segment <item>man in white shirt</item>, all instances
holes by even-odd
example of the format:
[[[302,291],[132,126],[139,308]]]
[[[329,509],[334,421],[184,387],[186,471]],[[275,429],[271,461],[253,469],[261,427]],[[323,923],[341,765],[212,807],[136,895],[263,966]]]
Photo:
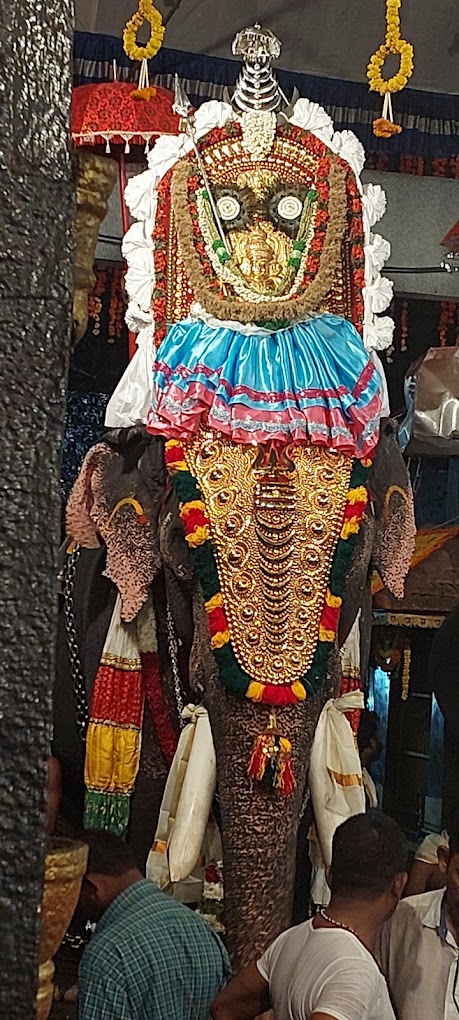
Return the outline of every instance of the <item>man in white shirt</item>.
[[[214,1020],[252,1020],[272,1007],[277,1020],[395,1020],[386,984],[373,955],[373,950],[383,925],[393,913],[401,897],[406,880],[407,846],[405,838],[396,823],[379,812],[370,811],[350,818],[337,829],[333,841],[332,865],[329,877],[332,894],[329,909],[321,911],[312,919],[281,934],[260,960],[239,973],[218,996],[211,1010]]]
[[[407,885],[405,889],[405,897],[417,895],[429,891],[445,888],[445,875],[440,871],[438,856],[439,847],[449,847],[449,836],[447,831],[443,830],[441,834],[431,833],[422,841],[416,851],[413,864],[410,871]]]
[[[459,1020],[459,831],[450,834],[449,848],[441,846],[437,849],[439,866],[445,877],[446,887],[406,898],[398,907],[389,923],[383,928],[378,955],[387,979],[392,1001],[399,1020]]]

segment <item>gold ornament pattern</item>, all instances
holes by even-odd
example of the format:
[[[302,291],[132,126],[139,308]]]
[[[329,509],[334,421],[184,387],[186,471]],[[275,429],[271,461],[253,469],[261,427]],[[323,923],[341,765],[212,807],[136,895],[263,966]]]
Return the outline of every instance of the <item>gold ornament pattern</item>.
[[[241,207],[241,215],[235,220],[233,229],[240,229],[248,219],[246,212],[260,202],[266,206],[271,221],[269,192],[277,188],[286,194],[299,192],[306,209],[308,190],[317,192],[317,201],[312,203],[312,239],[306,223],[300,251],[296,249],[291,255],[282,295],[270,294],[268,300],[245,284],[241,275],[233,272],[230,283],[225,279],[228,260],[223,267],[212,247],[212,232],[207,230],[200,212],[204,184],[193,155],[189,155],[167,173],[158,187],[158,204],[153,232],[155,276],[153,306],[155,325],[154,343],[157,348],[166,334],[169,324],[187,317],[194,302],[217,320],[246,322],[301,321],[311,311],[327,312],[349,318],[358,330],[362,329],[364,312],[362,291],[365,281],[364,237],[361,198],[354,175],[340,158],[331,153],[327,146],[313,135],[290,124],[278,127],[272,152],[262,162],[254,162],[243,149],[241,127],[231,120],[224,128],[214,129],[200,142],[201,155],[217,202],[233,196]],[[253,197],[245,206],[246,199],[238,193],[247,187]],[[180,165],[186,181],[177,182],[175,176]],[[220,235],[217,247],[223,247]],[[291,230],[286,235],[295,237]]]
[[[265,295],[277,290],[282,284],[285,274],[285,268],[292,253],[293,243],[289,237],[274,228],[270,221],[261,221],[249,230],[238,231],[234,230],[229,232],[228,237],[232,250],[232,258],[243,277],[249,281],[253,289],[259,293]]]
[[[52,959],[61,944],[77,904],[88,856],[88,847],[83,843],[75,842],[65,839],[54,838],[46,856],[43,895],[40,914],[41,927],[38,984],[36,1007],[37,1020],[47,1020],[52,1008],[54,990],[53,986],[54,966]]]
[[[265,684],[290,685],[302,677],[311,664],[318,640],[320,620],[332,561],[341,528],[353,461],[344,455],[319,447],[291,444],[281,451],[235,444],[208,430],[184,448],[187,467],[197,480],[211,525],[211,532],[230,635],[238,662],[251,678]]]
[[[303,282],[302,263],[296,273],[297,287],[293,287],[291,293],[267,299],[263,295],[249,294],[246,299],[223,300],[203,272],[194,242],[194,228],[189,206],[188,181],[197,173],[192,163],[185,160],[179,162],[173,173],[171,187],[171,203],[179,243],[185,262],[187,274],[195,298],[211,315],[224,320],[252,321],[254,316],[254,300],[257,305],[257,317],[271,319],[286,314],[292,320],[301,320],[310,312],[321,308],[331,289],[342,259],[342,245],[347,219],[346,171],[337,159],[330,157],[330,190],[329,213],[324,243],[320,256],[319,268],[314,279],[304,291],[296,294],[296,290],[301,291]],[[231,155],[238,171],[242,169],[240,163],[236,164],[237,152],[231,153],[228,144],[227,162],[231,165]],[[297,173],[297,179],[301,179],[301,168]],[[241,149],[241,143],[231,143]],[[221,274],[225,284],[224,267]]]

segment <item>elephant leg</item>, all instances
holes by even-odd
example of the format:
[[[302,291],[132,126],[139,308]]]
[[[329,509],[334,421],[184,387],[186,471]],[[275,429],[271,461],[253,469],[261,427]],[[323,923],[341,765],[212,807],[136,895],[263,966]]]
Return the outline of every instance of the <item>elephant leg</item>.
[[[266,793],[248,778],[247,769],[254,740],[265,729],[270,709],[224,692],[221,687],[210,648],[206,620],[201,605],[195,612],[195,641],[192,654],[191,671],[193,680],[204,687],[204,699],[209,712],[216,748],[224,859],[225,921],[228,946],[234,967],[239,968],[262,954],[279,933],[291,924],[295,878],[297,841],[300,813],[305,789],[311,744],[318,717],[325,700],[336,691],[336,670],[332,670],[333,679],[328,682],[320,693],[303,704],[285,707],[277,713],[279,728],[292,742],[292,763],[297,785],[293,795],[288,798]]]

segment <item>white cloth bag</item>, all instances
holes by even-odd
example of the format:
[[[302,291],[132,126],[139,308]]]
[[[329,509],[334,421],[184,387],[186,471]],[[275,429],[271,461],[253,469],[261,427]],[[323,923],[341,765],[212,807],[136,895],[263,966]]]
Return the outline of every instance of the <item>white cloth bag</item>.
[[[194,902],[200,898],[204,869],[196,866],[202,853],[208,858],[210,854],[221,855],[221,844],[215,825],[209,819],[216,783],[216,759],[207,711],[201,706],[188,705],[183,712],[183,718],[189,721],[182,731],[166,784],[153,846],[147,861],[147,877],[156,883],[159,887],[185,902]]]
[[[309,783],[315,819],[315,831],[309,832],[310,854],[315,871],[311,892],[314,902],[325,904],[329,902],[330,891],[326,882],[325,871],[331,864],[333,835],[340,824],[353,815],[365,812],[365,800],[360,759],[350,724],[344,714],[364,706],[363,692],[353,691],[339,698],[328,701],[321,712],[312,745],[309,773]]]

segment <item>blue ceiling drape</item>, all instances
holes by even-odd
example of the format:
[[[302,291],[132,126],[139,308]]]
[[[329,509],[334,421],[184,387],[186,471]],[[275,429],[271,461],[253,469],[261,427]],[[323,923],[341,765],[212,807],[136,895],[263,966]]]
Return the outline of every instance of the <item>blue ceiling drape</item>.
[[[381,115],[382,100],[363,84],[278,70],[277,75],[285,93],[289,99],[296,87],[301,96],[321,104],[331,116],[337,130],[350,129],[360,138],[366,150],[416,155],[429,159],[458,156],[459,110],[459,97],[436,94],[407,89],[395,97],[394,103],[396,118],[403,127],[402,133],[389,140],[375,138],[372,128],[373,119]],[[175,72],[179,74],[192,103],[197,106],[210,99],[224,99],[226,89],[234,85],[240,66],[236,61],[176,50],[163,47],[149,65],[152,81],[158,85],[172,89]],[[74,80],[76,85],[113,79],[113,60],[116,60],[118,77],[125,80],[134,80],[136,67],[124,53],[121,39],[106,35],[78,32],[75,36],[74,61]]]

